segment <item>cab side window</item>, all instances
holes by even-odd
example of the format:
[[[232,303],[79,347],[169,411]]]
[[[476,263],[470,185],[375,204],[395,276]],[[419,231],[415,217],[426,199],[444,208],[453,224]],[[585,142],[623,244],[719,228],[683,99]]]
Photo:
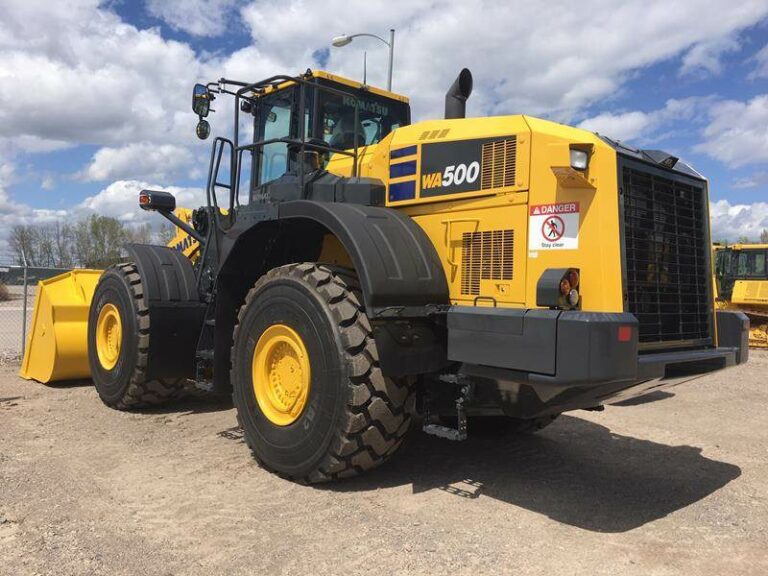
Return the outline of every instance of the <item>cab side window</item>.
[[[292,131],[293,89],[285,89],[263,99],[260,107],[259,116],[260,133],[257,140],[266,140],[290,137]],[[287,144],[280,142],[275,142],[262,147],[259,161],[258,180],[259,185],[276,179],[285,174],[288,168],[288,153]]]

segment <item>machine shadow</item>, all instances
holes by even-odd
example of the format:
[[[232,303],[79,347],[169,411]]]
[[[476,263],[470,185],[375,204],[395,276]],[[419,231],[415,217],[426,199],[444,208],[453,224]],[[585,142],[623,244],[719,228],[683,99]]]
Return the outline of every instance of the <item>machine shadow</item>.
[[[574,417],[562,416],[560,420],[538,436],[511,436],[503,438],[475,436],[462,443],[454,443],[428,436],[416,431],[394,460],[374,473],[341,483],[324,485],[326,489],[344,491],[365,491],[387,486],[412,484],[414,493],[438,489],[463,497],[486,496],[545,515],[559,522],[595,532],[614,533],[629,531],[683,508],[706,497],[741,475],[741,469],[737,466],[703,457],[700,449],[690,446],[671,446],[612,433],[608,428]]]
[[[675,396],[675,394],[662,390],[652,392],[622,401],[611,403],[612,406],[625,407],[635,406],[654,402],[671,398]]]
[[[83,379],[65,380],[46,383],[42,385],[52,389],[63,389],[83,387],[94,387],[93,381],[89,378],[85,378]]]
[[[227,394],[207,397],[190,395],[158,406],[149,406],[132,410],[133,412],[150,415],[171,414],[178,414],[183,413],[184,415],[210,413],[231,410],[233,406],[232,396]]]

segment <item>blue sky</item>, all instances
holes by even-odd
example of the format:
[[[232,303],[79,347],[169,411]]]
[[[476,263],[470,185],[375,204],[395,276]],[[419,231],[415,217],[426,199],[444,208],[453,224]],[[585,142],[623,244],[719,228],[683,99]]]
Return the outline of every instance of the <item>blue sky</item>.
[[[527,113],[585,127],[645,148],[662,148],[687,160],[709,179],[716,237],[756,236],[768,222],[768,4],[763,0],[622,1],[475,2],[375,0],[352,5],[344,1],[148,0],[70,0],[58,3],[30,0],[3,0],[0,6],[0,241],[13,224],[51,221],[96,211],[139,223],[144,217],[135,207],[136,190],[145,185],[169,188],[185,203],[199,202],[208,146],[194,139],[195,118],[189,109],[189,92],[193,82],[227,76],[252,80],[277,73],[294,73],[317,66],[354,77],[361,76],[363,49],[368,51],[369,83],[384,84],[386,50],[374,41],[357,40],[344,49],[329,49],[330,38],[341,33],[365,31],[386,35],[390,26],[397,29],[394,89],[411,96],[415,120],[440,116],[443,92],[463,65],[473,69],[476,90],[468,105],[469,115]],[[228,129],[224,113],[214,119],[214,131]]]

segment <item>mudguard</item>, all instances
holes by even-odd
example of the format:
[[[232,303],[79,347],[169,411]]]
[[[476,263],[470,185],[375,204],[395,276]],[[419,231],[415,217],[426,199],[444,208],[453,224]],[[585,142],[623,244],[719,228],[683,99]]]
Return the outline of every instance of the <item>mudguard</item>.
[[[382,316],[420,316],[425,306],[449,304],[447,282],[435,248],[423,230],[410,218],[393,209],[344,203],[337,203],[297,200],[279,204],[278,218],[283,221],[298,219],[311,220],[323,226],[337,237],[349,254],[358,274],[366,302],[367,311],[371,318]]]
[[[149,308],[150,322],[150,343],[147,370],[147,379],[164,378],[193,377],[195,372],[195,356],[198,339],[202,328],[206,306],[200,299],[192,263],[180,252],[164,246],[130,244],[125,246],[129,259],[135,263],[141,276],[145,302]]]

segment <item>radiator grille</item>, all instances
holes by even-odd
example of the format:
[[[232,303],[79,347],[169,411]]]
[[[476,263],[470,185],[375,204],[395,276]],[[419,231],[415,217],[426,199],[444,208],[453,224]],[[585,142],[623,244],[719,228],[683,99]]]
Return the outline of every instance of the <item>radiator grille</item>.
[[[515,182],[516,158],[516,137],[483,144],[482,149],[481,189],[487,189],[514,186]]]
[[[625,166],[622,174],[624,213],[624,225],[628,311],[636,315],[639,322],[639,341],[646,349],[679,344],[694,345],[707,343],[711,337],[711,324],[710,281],[707,264],[708,244],[704,187],[695,181],[688,183]]]
[[[510,229],[475,232],[467,232],[462,235],[462,260],[461,293],[468,295],[480,295],[480,280],[513,280],[513,274],[514,231]]]

